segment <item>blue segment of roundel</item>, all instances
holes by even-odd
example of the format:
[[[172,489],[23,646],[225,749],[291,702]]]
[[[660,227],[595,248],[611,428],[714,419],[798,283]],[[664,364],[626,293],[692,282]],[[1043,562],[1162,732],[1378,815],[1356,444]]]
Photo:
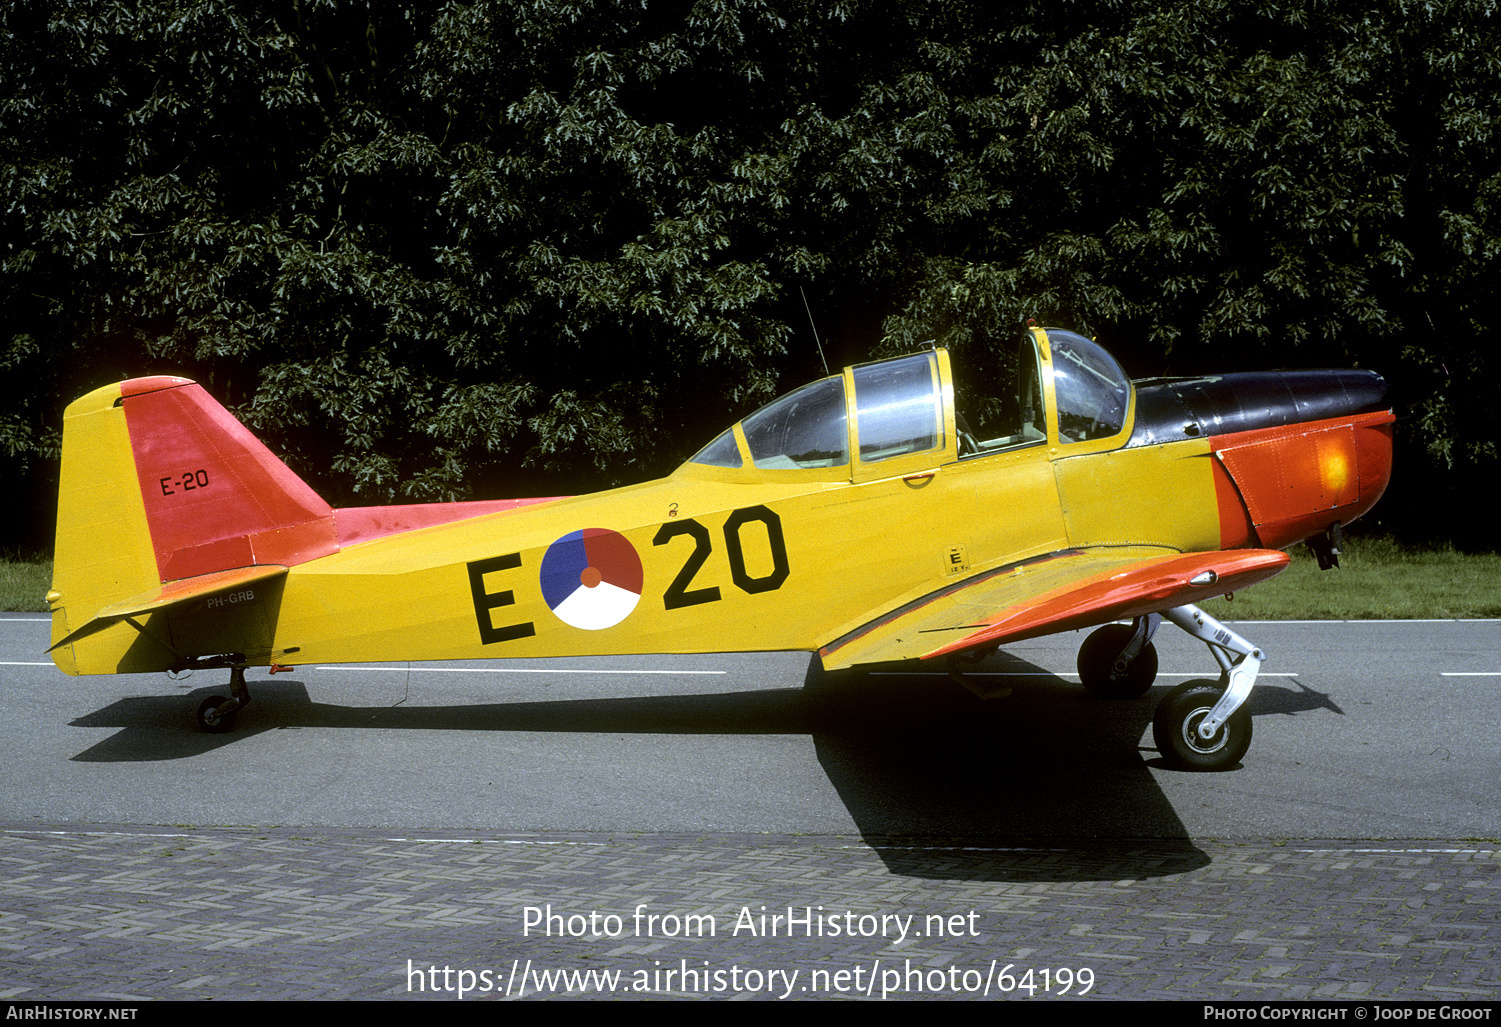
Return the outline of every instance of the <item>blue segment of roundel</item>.
[[[580,587],[580,576],[589,565],[583,530],[567,534],[554,542],[545,553],[541,565],[539,577],[543,596],[550,609],[554,609]]]

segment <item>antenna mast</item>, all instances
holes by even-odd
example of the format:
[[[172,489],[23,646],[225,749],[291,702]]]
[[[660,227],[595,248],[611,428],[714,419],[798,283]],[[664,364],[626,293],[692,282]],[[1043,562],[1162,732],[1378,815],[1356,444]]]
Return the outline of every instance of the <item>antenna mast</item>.
[[[799,288],[810,323],[821,360],[823,364],[826,376],[830,373],[821,345],[810,307],[808,303],[804,289],[800,286]]]

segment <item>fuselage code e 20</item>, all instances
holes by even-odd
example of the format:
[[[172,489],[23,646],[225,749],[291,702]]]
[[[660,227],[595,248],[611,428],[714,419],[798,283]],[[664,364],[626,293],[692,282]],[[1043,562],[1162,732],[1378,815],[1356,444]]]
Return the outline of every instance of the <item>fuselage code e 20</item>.
[[[722,525],[721,534],[730,582],[743,593],[755,594],[779,590],[791,572],[780,516],[764,504],[733,510]],[[686,518],[663,523],[652,539],[653,547],[664,547],[683,537],[692,543],[691,548],[678,545],[685,552],[682,565],[662,595],[663,608],[670,611],[722,600],[722,592],[719,584],[695,584],[716,549],[712,532],[696,518]],[[523,565],[523,553],[517,552],[466,563],[478,631],[483,645],[533,636],[536,632],[534,621],[496,625],[491,612],[516,603],[514,589],[487,591],[484,578],[489,573],[520,569]],[[760,574],[752,574],[746,557],[747,547],[764,546],[767,559],[754,562],[770,569]]]

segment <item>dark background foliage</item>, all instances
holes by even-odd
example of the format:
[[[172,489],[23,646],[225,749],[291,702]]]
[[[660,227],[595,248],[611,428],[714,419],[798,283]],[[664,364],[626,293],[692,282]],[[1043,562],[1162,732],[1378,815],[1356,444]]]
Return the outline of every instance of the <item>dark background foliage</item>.
[[[199,379],[335,505],[571,492],[663,474],[748,409],[822,372],[804,308],[805,293],[832,366],[937,340],[982,378],[1013,346],[1025,317],[1094,333],[1137,376],[1288,366],[1361,365],[1384,372],[1400,415],[1398,476],[1376,524],[1405,537],[1494,546],[1480,512],[1501,463],[1492,419],[1501,164],[1493,112],[1501,107],[1501,35],[1494,3],[1169,0],[1149,7],[1121,2],[574,0],[408,4],[222,0],[17,0],[0,13],[0,368],[0,468],[15,487],[0,546],[47,546],[62,408],[79,394],[120,377],[173,372]]]

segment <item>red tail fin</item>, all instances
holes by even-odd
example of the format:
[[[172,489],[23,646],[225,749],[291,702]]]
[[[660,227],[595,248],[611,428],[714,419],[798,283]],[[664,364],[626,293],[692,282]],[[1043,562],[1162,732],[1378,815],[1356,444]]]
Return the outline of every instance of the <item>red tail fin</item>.
[[[197,384],[183,378],[155,377],[130,380],[121,386],[122,403],[160,580],[167,581],[238,567],[269,564],[295,565],[338,550],[332,508]]]

